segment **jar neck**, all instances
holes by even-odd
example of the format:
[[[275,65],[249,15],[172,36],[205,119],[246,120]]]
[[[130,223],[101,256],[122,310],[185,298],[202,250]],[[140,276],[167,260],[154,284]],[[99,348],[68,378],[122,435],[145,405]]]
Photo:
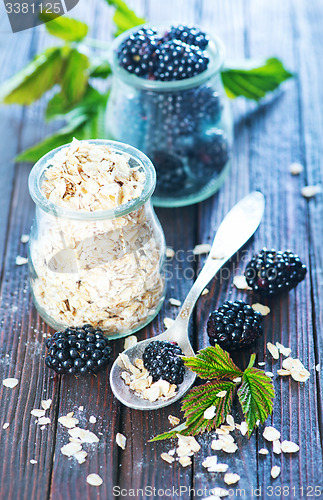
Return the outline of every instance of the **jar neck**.
[[[126,31],[118,36],[113,42],[110,55],[110,62],[113,74],[119,78],[128,85],[143,90],[152,90],[162,92],[168,92],[179,91],[199,86],[206,82],[219,73],[223,65],[225,55],[225,51],[223,43],[218,37],[211,37],[208,45],[205,50],[209,58],[209,64],[207,69],[198,75],[193,77],[177,81],[161,81],[145,79],[128,72],[127,70],[120,66],[117,54],[118,48],[123,41],[143,27],[148,28],[154,27],[158,31],[165,32],[165,26],[158,26],[150,24],[144,24]]]
[[[137,167],[142,168],[145,174],[145,181],[143,189],[140,195],[124,204],[111,209],[103,210],[98,210],[91,212],[68,209],[57,205],[47,199],[42,190],[42,184],[45,172],[51,166],[51,162],[55,154],[70,145],[68,144],[59,147],[51,151],[45,155],[35,164],[30,173],[28,181],[30,195],[36,204],[42,211],[50,214],[56,217],[65,219],[95,221],[120,218],[137,210],[149,200],[155,188],[156,182],[156,175],[154,167],[152,163],[146,155],[132,146],[115,141],[97,139],[95,140],[78,141],[81,143],[87,143],[104,146],[108,147],[111,151],[123,154],[127,154]]]

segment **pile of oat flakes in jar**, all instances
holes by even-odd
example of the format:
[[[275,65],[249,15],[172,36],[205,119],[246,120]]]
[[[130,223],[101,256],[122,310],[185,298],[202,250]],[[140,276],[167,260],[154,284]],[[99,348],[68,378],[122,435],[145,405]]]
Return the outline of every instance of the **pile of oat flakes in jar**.
[[[164,297],[164,285],[163,268],[165,245],[163,232],[150,203],[150,197],[155,187],[155,172],[150,160],[136,149],[129,146],[111,141],[78,141],[74,139],[71,144],[57,149],[45,156],[34,166],[29,179],[30,193],[37,206],[30,241],[30,257],[31,285],[35,304],[43,318],[53,327],[77,326],[87,323],[98,326],[113,336],[117,336],[135,331],[146,324],[158,313]]]

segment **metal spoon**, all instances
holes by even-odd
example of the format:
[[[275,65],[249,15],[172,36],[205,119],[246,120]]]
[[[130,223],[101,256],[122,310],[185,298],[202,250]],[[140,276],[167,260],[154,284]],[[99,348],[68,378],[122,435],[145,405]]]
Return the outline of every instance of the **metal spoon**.
[[[210,253],[201,271],[186,298],[174,323],[165,331],[159,335],[140,342],[124,351],[132,363],[138,358],[142,359],[145,347],[152,341],[161,340],[176,341],[186,356],[194,356],[195,354],[191,346],[188,335],[188,327],[189,319],[196,302],[202,291],[223,265],[246,243],[256,230],[262,218],[265,204],[263,195],[259,192],[252,192],[235,205],[223,220],[215,236]],[[126,385],[121,377],[124,367],[119,365],[118,358],[113,364],[110,374],[110,385],[115,396],[125,405],[131,408],[143,410],[157,409],[171,404],[182,397],[194,383],[196,376],[192,371],[185,369],[184,381],[180,385],[174,398],[164,401],[159,400],[152,402],[139,397]]]

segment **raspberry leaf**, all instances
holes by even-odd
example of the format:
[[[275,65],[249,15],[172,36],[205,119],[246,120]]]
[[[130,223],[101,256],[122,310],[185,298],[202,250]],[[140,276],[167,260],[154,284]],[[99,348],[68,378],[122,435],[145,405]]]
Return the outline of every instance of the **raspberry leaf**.
[[[233,362],[227,351],[223,350],[218,344],[213,347],[208,347],[200,351],[196,356],[190,357],[184,357],[182,358],[186,366],[193,371],[200,377],[206,379],[232,379],[240,376],[242,372]]]
[[[193,435],[200,433],[206,430],[209,431],[219,426],[225,419],[231,410],[232,402],[235,389],[235,383],[224,381],[212,381],[194,388],[183,398],[182,405],[182,410],[186,419],[186,423],[188,432]],[[210,419],[204,419],[204,411],[210,407],[215,405],[215,416]],[[218,394],[223,392],[227,393],[223,396]]]
[[[272,412],[275,393],[272,381],[263,371],[249,366],[243,373],[241,385],[238,390],[238,396],[248,427],[248,435],[250,436],[258,420],[263,423]]]
[[[113,21],[117,29],[114,35],[117,36],[127,30],[146,22],[145,18],[141,18],[137,16],[133,10],[131,10],[123,0],[106,0],[109,5],[115,7],[115,12],[113,17]]]
[[[45,26],[48,32],[52,35],[60,38],[66,41],[77,42],[81,40],[86,36],[88,31],[88,27],[85,23],[75,19],[63,16],[58,17],[54,13],[46,12],[42,12],[39,17],[46,23]]]
[[[249,99],[258,101],[268,93],[278,88],[281,83],[294,76],[284,67],[282,62],[278,59],[273,57],[268,59],[262,64],[258,66],[245,69],[240,61],[239,67],[226,68],[221,71],[222,80],[228,97],[235,98],[239,96],[243,96]]]

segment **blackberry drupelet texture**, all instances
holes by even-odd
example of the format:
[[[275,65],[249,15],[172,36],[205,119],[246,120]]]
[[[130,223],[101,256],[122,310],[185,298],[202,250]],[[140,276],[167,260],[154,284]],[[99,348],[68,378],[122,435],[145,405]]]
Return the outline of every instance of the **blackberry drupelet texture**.
[[[152,28],[140,28],[137,32],[133,33],[121,43],[117,51],[118,63],[129,72],[134,74],[140,77],[162,81],[174,81],[192,77],[197,75],[207,69],[209,62],[208,54],[204,51],[209,41],[205,33],[198,28],[192,27],[179,26],[173,28],[162,36],[158,36],[156,30]]]
[[[206,53],[197,47],[178,40],[174,40],[172,41],[164,42],[156,49],[154,58],[152,75],[156,80],[163,81],[175,81],[180,80],[198,75],[206,69],[209,63],[209,59]]]
[[[166,34],[163,38],[166,40],[180,40],[190,45],[196,46],[204,50],[207,46],[209,42],[209,39],[205,32],[201,31],[198,27],[190,26],[179,25],[177,26],[172,26],[170,30]]]
[[[305,265],[301,261],[299,257],[290,251],[277,251],[273,249],[269,250],[265,248],[255,255],[248,264],[245,271],[245,275],[248,285],[262,296],[271,296],[296,287],[305,277],[307,270]]]
[[[64,332],[60,331],[55,333],[52,337],[46,339],[46,345],[48,349],[48,354],[45,359],[46,365],[57,373],[62,374],[76,374],[85,375],[89,373],[97,373],[105,368],[110,360],[111,350],[108,339],[104,337],[102,330],[89,324],[79,327],[68,327]]]
[[[234,350],[243,348],[251,344],[262,335],[261,321],[262,317],[260,313],[253,310],[251,306],[240,300],[235,301],[227,301],[217,310],[212,312],[209,317],[207,324],[207,331],[211,345],[219,344],[223,349],[230,350]]]
[[[170,383],[178,385],[182,383],[184,378],[185,369],[183,361],[179,356],[183,354],[181,348],[175,343],[164,341],[151,341],[145,349],[143,355],[143,360],[145,368],[148,370],[154,381],[161,379],[166,380]]]
[[[152,56],[156,49],[158,41],[156,31],[153,29],[141,28],[138,32],[132,34],[124,41],[120,45],[117,53],[120,65],[125,68],[128,72],[136,74],[138,76],[147,76],[152,64]]]
[[[183,163],[179,157],[168,153],[164,151],[154,151],[150,156],[153,162],[156,167],[157,181],[156,190],[156,194],[163,192],[176,192],[182,186],[184,186],[187,176],[184,170]]]
[[[229,147],[227,139],[223,131],[219,129],[212,129],[197,141],[189,157],[189,164],[191,169],[197,177],[202,176],[209,175],[213,176],[214,172],[220,172],[227,162],[229,158]]]

